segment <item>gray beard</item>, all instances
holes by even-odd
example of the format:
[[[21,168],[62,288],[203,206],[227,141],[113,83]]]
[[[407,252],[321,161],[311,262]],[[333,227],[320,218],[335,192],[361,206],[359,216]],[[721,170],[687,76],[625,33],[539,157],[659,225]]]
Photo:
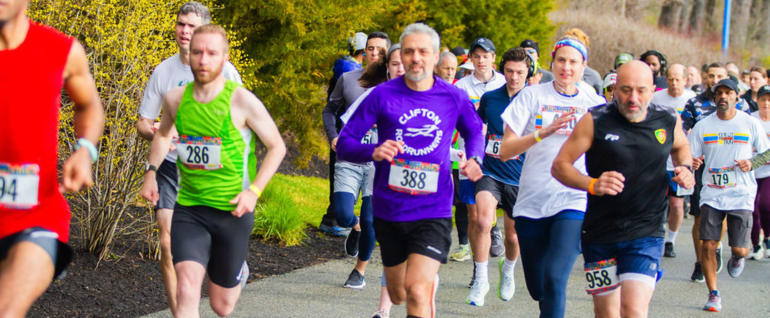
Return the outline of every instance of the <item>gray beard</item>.
[[[426,72],[421,76],[416,76],[410,73],[411,72],[406,72],[405,75],[408,79],[414,82],[419,82],[427,78],[430,74],[431,73]]]

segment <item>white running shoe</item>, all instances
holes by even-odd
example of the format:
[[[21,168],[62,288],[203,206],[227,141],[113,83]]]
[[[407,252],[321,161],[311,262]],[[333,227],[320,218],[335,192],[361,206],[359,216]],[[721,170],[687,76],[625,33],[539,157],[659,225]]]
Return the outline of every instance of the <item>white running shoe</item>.
[[[500,277],[497,290],[497,294],[500,299],[504,301],[508,301],[514,297],[515,291],[515,285],[514,276],[503,273],[503,270],[502,270],[505,258],[504,257],[499,260],[499,267]]]
[[[486,296],[489,291],[490,287],[488,282],[481,282],[477,280],[471,288],[469,295],[466,300],[466,303],[472,305],[480,307],[484,305]]]

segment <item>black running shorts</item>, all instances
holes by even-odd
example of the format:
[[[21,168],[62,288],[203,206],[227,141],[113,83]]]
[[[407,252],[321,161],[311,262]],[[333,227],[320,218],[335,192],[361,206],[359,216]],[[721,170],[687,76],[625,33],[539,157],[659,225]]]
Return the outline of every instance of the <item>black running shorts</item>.
[[[179,181],[178,176],[177,165],[176,161],[164,160],[161,164],[156,174],[156,178],[159,194],[159,199],[156,206],[156,209],[174,209],[178,194]]]
[[[486,191],[492,194],[494,198],[498,201],[498,207],[502,208],[507,216],[512,220],[513,220],[512,210],[514,205],[515,205],[518,193],[518,186],[507,184],[485,175],[476,182],[475,192],[477,196],[479,192]]]
[[[225,288],[231,288],[238,285],[242,266],[247,257],[249,239],[254,223],[254,213],[247,213],[239,218],[232,215],[230,211],[225,211],[205,206],[184,206],[176,204],[172,218],[171,235],[171,250],[174,264],[186,261],[193,261],[201,264],[207,269],[207,273],[211,282]]]
[[[68,245],[58,240],[58,234],[40,227],[33,227],[20,232],[15,233],[0,239],[0,262],[3,262],[11,248],[18,243],[23,242],[31,242],[43,248],[48,254],[54,266],[54,275],[52,279],[60,277],[71,261],[73,256],[72,248]]]
[[[446,264],[451,243],[452,218],[440,218],[428,219],[406,222],[391,222],[374,217],[374,224],[375,236],[380,245],[383,265],[388,268],[405,262],[410,254],[418,254],[426,256]]]

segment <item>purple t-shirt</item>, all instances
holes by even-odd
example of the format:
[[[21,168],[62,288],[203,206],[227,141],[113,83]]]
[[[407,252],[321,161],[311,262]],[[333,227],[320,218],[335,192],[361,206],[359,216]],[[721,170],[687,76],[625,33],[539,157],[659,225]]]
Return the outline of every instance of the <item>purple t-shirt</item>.
[[[402,77],[384,83],[372,89],[340,133],[337,148],[338,159],[358,163],[372,161],[373,150],[379,145],[361,143],[360,141],[371,127],[376,124],[380,143],[386,140],[405,141],[404,153],[396,156],[393,163],[383,160],[374,164],[376,168],[373,199],[374,217],[389,221],[402,222],[433,218],[444,218],[452,216],[453,190],[451,171],[450,149],[454,128],[465,138],[467,157],[484,157],[482,123],[467,93],[434,76],[435,83],[430,90],[421,92],[414,91],[408,87]]]

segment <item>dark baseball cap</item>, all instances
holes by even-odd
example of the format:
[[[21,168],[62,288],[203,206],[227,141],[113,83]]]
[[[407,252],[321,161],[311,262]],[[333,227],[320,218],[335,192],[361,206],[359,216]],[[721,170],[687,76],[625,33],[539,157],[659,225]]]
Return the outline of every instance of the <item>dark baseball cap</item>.
[[[455,47],[455,48],[451,50],[451,54],[452,53],[457,57],[461,56],[466,54],[465,49],[461,47]]]
[[[766,85],[761,87],[760,88],[757,93],[757,98],[765,94],[770,94],[770,86]]]
[[[736,82],[729,78],[726,78],[721,80],[715,85],[711,88],[712,92],[714,93],[716,92],[718,87],[723,86],[724,86],[736,92],[737,94],[739,91]]]
[[[530,39],[525,39],[527,40],[522,41],[520,45],[521,48],[531,48],[535,49],[539,57],[539,48],[538,43]]]
[[[473,41],[471,45],[470,46],[469,54],[473,54],[474,50],[478,47],[482,47],[485,51],[490,52],[496,52],[496,49],[492,41],[486,38],[482,37]]]

